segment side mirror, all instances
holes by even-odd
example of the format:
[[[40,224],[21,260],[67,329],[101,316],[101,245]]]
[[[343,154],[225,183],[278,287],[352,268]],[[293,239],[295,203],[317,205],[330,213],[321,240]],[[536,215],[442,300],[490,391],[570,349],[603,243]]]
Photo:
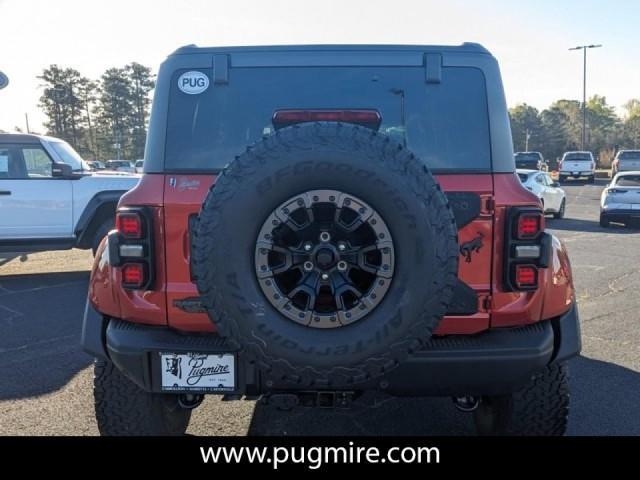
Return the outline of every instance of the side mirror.
[[[70,165],[63,163],[54,163],[52,167],[52,177],[64,178],[72,176],[73,172],[72,168]]]

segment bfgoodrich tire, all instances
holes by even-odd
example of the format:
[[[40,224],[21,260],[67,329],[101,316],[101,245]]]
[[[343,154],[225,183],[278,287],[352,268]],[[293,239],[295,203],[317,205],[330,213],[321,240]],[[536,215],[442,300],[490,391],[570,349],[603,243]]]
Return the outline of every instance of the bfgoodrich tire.
[[[182,409],[178,404],[176,395],[156,394],[145,392],[127,378],[109,361],[96,360],[94,367],[94,389],[95,413],[99,431],[101,435],[113,436],[138,435],[180,435],[184,434],[188,426],[192,410]]]
[[[259,142],[229,164],[210,191],[202,207],[192,243],[193,263],[198,289],[211,319],[222,335],[235,340],[249,358],[254,359],[262,371],[278,380],[299,385],[325,387],[356,384],[380,376],[394,368],[431,336],[450,303],[458,266],[457,228],[445,196],[424,164],[405,148],[381,134],[363,127],[334,123],[310,123],[285,128]],[[287,212],[282,203],[291,200],[303,206],[302,198],[319,200],[319,190],[335,201],[336,195],[366,203],[360,210],[378,214],[361,224],[368,229],[374,217],[387,226],[390,238],[383,238],[393,253],[393,265],[381,265],[394,273],[378,281],[385,284],[383,295],[378,296],[375,307],[360,306],[367,314],[348,324],[341,321],[323,328],[315,328],[316,311],[309,311],[309,324],[293,321],[284,307],[267,294],[259,274],[256,246],[258,239],[268,245],[278,233],[263,235],[265,228],[278,224],[274,211]],[[327,246],[339,256],[338,245],[330,245],[341,232],[331,230]],[[282,292],[272,294],[275,298],[286,299]]]
[[[474,419],[478,433],[488,435],[561,436],[566,432],[569,409],[569,397],[568,368],[566,364],[562,363],[546,367],[543,371],[536,375],[524,389],[512,395],[483,397],[478,408],[474,413]]]

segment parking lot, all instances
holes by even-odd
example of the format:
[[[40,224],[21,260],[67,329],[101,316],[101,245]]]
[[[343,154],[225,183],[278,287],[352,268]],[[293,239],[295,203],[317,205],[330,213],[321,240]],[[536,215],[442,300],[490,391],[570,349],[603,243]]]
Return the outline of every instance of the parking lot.
[[[87,285],[92,258],[90,252],[74,250],[65,252],[38,253],[25,258],[0,258],[0,434],[7,435],[98,434],[93,414],[91,358],[80,350],[79,338]],[[598,201],[604,184],[601,179],[596,185],[575,184],[564,186],[568,196],[566,219],[548,221],[547,226],[564,241],[569,250],[574,272],[583,331],[583,355],[571,362],[572,391],[569,433],[575,435],[640,435],[640,410],[637,406],[637,393],[640,389],[640,294],[640,231],[619,227],[604,230],[598,224]],[[328,434],[414,435],[427,434],[469,434],[473,432],[471,417],[455,410],[450,399],[386,399],[370,409],[359,407],[347,411],[311,410],[298,409],[292,412],[280,412],[254,402],[222,402],[215,397],[208,397],[202,406],[194,412],[189,432],[198,435]]]

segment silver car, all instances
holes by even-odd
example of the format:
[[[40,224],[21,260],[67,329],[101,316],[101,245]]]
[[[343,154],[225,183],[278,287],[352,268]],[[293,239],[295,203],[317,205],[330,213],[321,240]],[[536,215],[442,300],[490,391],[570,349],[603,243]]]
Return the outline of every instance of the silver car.
[[[627,224],[632,221],[640,221],[640,170],[617,173],[611,183],[603,190],[601,198],[600,219],[600,225],[607,228],[611,222]]]
[[[640,171],[640,150],[620,150],[617,154],[612,165],[612,174],[614,175],[619,172],[630,171]]]

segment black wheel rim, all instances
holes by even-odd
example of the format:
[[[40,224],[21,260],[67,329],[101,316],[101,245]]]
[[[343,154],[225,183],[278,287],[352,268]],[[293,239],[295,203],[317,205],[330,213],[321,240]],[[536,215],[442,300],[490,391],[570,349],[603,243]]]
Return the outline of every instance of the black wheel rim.
[[[259,284],[267,299],[280,313],[297,323],[314,328],[340,328],[363,318],[379,305],[389,288],[394,274],[394,247],[390,231],[381,216],[369,205],[355,196],[335,190],[314,190],[297,195],[278,206],[267,218],[261,228],[255,247],[255,268]]]

